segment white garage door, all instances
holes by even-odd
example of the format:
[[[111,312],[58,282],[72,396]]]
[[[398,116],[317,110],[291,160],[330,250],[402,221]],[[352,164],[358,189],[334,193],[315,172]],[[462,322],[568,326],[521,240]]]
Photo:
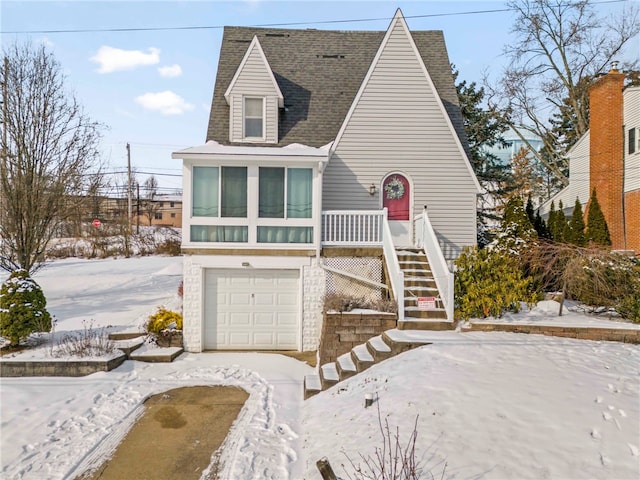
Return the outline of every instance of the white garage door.
[[[296,350],[298,346],[298,318],[299,272],[295,270],[238,270],[206,269],[205,274],[205,290],[204,349],[263,349]]]

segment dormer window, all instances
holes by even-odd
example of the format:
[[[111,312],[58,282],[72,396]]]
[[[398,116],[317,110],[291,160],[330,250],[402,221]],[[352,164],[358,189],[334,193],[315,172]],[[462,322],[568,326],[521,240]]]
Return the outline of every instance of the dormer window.
[[[253,139],[257,138],[261,139],[264,138],[264,98],[248,97],[244,97],[244,104],[243,123],[244,127],[244,138]]]

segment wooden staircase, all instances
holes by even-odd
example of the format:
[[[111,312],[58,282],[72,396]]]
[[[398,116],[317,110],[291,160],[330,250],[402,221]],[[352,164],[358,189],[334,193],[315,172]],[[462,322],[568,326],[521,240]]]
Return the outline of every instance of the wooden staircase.
[[[411,248],[397,248],[396,252],[400,268],[404,274],[404,320],[398,321],[398,330],[448,330],[455,328],[454,322],[449,321],[427,258],[423,250]],[[418,297],[432,297],[436,299],[436,308],[429,310],[419,310],[418,305]]]
[[[410,332],[404,332],[396,329],[386,331],[379,335],[370,339],[364,344],[357,345],[351,351],[340,356],[337,361],[325,364],[319,367],[318,374],[306,375],[304,379],[304,396],[305,400],[318,393],[331,387],[340,381],[351,377],[367,369],[373,365],[406,351],[425,345],[431,344],[431,341],[418,337],[412,337]]]

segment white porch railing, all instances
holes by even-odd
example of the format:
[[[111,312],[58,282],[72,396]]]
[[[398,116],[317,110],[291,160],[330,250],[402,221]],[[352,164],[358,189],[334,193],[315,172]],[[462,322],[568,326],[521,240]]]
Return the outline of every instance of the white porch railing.
[[[367,211],[363,210],[355,211],[335,210],[322,212],[322,233],[321,240],[323,246],[373,246],[382,247],[393,293],[398,305],[398,320],[404,320],[404,274],[400,268],[387,219],[387,209]]]
[[[368,245],[371,246],[381,246],[383,241],[383,225],[386,221],[386,214],[381,210],[362,210],[358,211],[336,210],[322,211],[322,232],[321,241],[323,245],[358,246]]]
[[[390,281],[395,298],[397,302],[398,312],[398,320],[404,320],[405,305],[404,304],[404,273],[400,268],[387,217],[387,209],[384,207],[383,236],[383,251]]]
[[[426,206],[421,214],[415,217],[414,222],[414,229],[416,240],[416,246],[424,250],[428,260],[446,312],[448,320],[453,321],[454,317],[454,274],[449,269],[439,244],[437,237],[429,219]]]

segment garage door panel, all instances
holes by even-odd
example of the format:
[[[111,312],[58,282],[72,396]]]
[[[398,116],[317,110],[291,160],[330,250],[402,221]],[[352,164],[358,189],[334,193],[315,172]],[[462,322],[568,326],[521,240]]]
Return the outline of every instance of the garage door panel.
[[[234,292],[224,296],[227,298],[224,304],[234,306],[249,306],[251,303],[251,294],[248,292]]]
[[[293,326],[297,324],[297,315],[284,313],[278,313],[275,322],[277,326]]]
[[[256,312],[254,316],[254,324],[259,327],[273,327],[277,326],[276,317],[273,312]]]
[[[267,292],[265,293],[255,293],[253,298],[255,306],[267,306],[272,307],[278,305],[278,295],[273,292]]]
[[[228,327],[232,328],[235,327],[249,327],[251,324],[251,316],[249,312],[231,312],[228,317],[229,318]]]
[[[237,270],[207,269],[205,273],[204,349],[294,349],[298,348],[299,324],[298,297],[299,287],[299,272],[295,270]]]

